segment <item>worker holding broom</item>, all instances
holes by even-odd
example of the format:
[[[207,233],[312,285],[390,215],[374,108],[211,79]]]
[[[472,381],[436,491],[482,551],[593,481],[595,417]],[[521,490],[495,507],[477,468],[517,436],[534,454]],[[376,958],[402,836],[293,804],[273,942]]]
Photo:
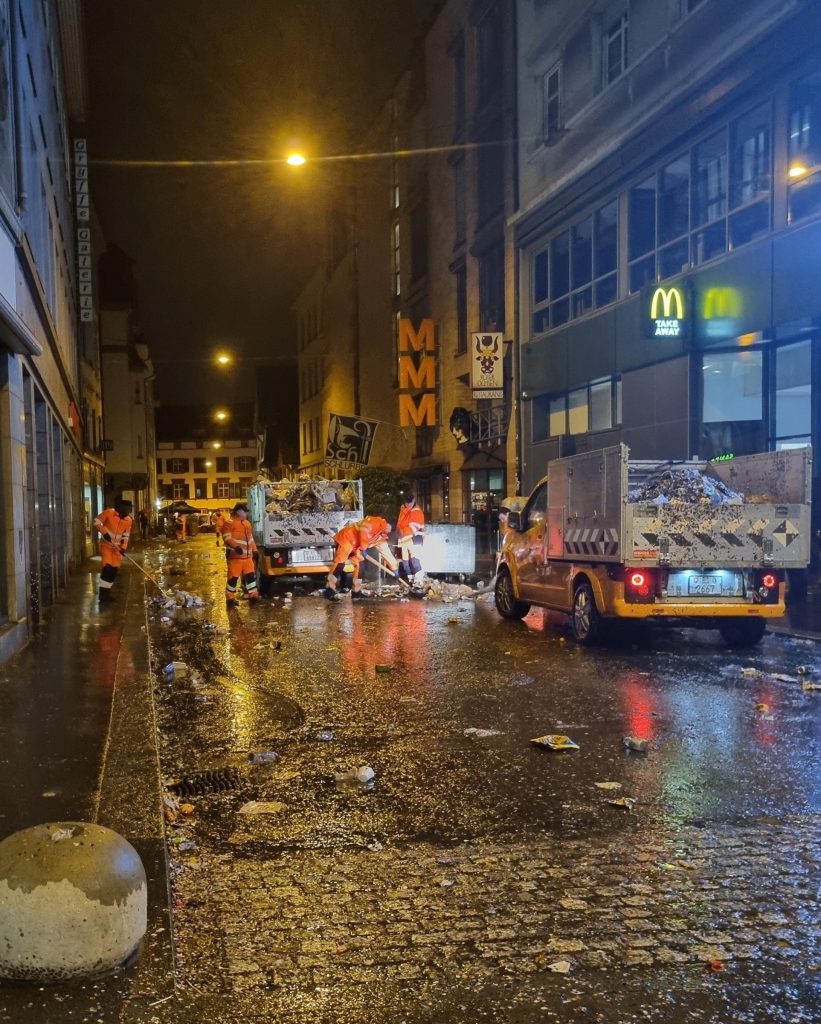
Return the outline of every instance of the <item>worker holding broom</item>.
[[[352,600],[362,600],[365,596],[362,591],[362,582],[359,575],[363,554],[368,548],[374,548],[384,560],[390,571],[398,578],[399,566],[388,545],[392,527],[384,518],[367,515],[364,519],[346,526],[333,537],[336,547],[335,559],[330,568],[324,595],[328,600],[334,600],[343,592],[352,591],[351,596]]]
[[[123,554],[128,547],[133,520],[132,514],[133,504],[130,500],[120,499],[115,508],[105,509],[94,521],[94,526],[102,536],[101,551],[103,566],[99,582],[98,598],[101,604],[112,599],[111,590],[122,562]]]

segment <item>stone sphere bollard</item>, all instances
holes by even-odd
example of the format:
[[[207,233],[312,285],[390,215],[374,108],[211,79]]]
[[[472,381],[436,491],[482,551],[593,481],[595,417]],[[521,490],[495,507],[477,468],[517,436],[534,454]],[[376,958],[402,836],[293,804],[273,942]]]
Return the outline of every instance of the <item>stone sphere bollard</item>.
[[[42,824],[15,833],[0,842],[0,978],[43,983],[96,975],[122,965],[136,950],[147,928],[147,885],[144,867],[135,849],[115,831],[93,824],[73,822]]]

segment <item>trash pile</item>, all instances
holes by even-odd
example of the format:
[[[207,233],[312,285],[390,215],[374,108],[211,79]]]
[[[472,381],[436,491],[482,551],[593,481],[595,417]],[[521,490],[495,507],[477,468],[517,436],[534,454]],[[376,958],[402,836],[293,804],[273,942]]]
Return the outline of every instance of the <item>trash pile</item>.
[[[744,503],[744,496],[734,491],[721,481],[710,476],[694,467],[668,468],[639,486],[628,490],[628,500],[632,503],[651,503],[661,506],[669,504],[708,504],[712,505],[739,504]]]
[[[313,480],[295,482],[284,480],[266,486],[266,513],[288,514],[321,513],[344,511],[356,511],[358,507],[358,497],[354,489],[344,481]]]

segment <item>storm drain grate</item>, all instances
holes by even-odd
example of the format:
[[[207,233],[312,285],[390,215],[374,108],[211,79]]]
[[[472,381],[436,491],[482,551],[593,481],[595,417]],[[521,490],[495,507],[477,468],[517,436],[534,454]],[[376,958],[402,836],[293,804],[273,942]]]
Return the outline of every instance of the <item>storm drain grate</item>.
[[[239,788],[241,781],[240,773],[234,768],[227,767],[218,769],[206,771],[181,778],[168,786],[168,790],[175,795],[183,797],[202,796],[214,793],[233,791]]]

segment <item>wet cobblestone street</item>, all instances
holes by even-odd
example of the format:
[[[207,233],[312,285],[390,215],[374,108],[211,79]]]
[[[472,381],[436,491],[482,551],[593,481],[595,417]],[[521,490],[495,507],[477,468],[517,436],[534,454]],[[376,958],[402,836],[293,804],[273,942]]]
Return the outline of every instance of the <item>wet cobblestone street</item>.
[[[223,563],[202,538],[183,549],[164,546],[145,561],[168,584],[205,596],[209,608],[150,625],[162,772],[168,784],[207,770],[234,769],[235,788],[189,797],[194,811],[168,823],[177,983],[173,1010],[181,1019],[375,1022],[492,1020],[811,1021],[819,1015],[821,818],[818,813],[819,693],[802,689],[798,668],[818,673],[821,663],[815,645],[771,637],[749,655],[729,654],[714,636],[677,633],[617,649],[584,650],[565,638],[561,625],[532,614],[524,625],[505,623],[486,602],[401,602],[383,597],[357,607],[331,605],[304,592],[226,614],[222,607]],[[531,747],[529,739],[547,732],[567,732],[581,745],[577,753],[553,754]],[[361,787],[334,784],[334,772],[371,765],[375,784]],[[170,660],[185,661],[190,673],[165,683],[161,667]],[[621,738],[628,734],[649,741],[647,756],[626,753]],[[270,749],[281,755],[278,762],[249,767],[248,755]],[[614,795],[636,798],[632,812],[606,803]],[[268,802],[267,814],[239,813],[251,800]],[[496,736],[465,735],[469,728],[493,729]]]

